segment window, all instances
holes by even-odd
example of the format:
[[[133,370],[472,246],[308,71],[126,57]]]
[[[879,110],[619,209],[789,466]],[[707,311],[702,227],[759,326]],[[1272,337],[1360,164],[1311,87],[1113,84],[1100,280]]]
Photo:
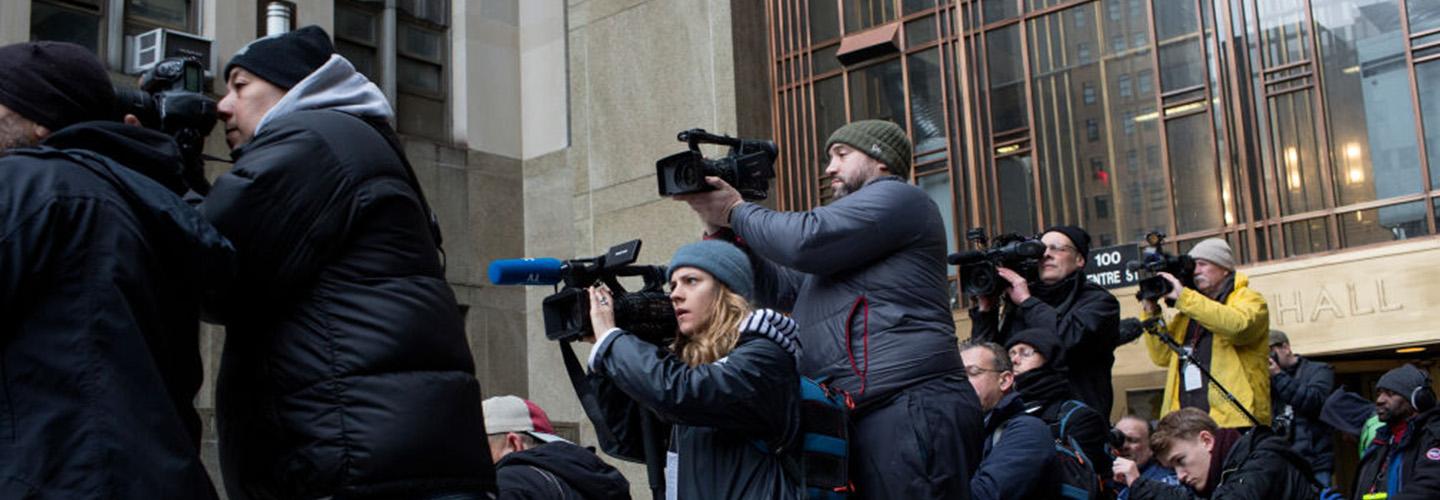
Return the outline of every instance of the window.
[[[1122,114],[1123,129],[1125,136],[1133,135],[1135,131],[1135,117],[1133,112],[1127,111]]]
[[[1096,103],[1097,99],[1095,88],[1093,85],[1087,82],[1083,84],[1083,102],[1087,105],[1092,105]]]
[[[1082,64],[1091,62],[1093,61],[1092,50],[1089,43],[1081,43],[1077,45],[1077,56]]]
[[[448,93],[447,67],[448,55],[448,22],[449,2],[442,0],[405,0],[396,3],[395,40],[383,40],[385,12],[379,2],[361,1],[338,1],[335,6],[335,29],[336,51],[349,60],[366,77],[379,85],[393,78],[395,85],[394,105],[398,132],[423,136],[435,139],[445,139],[448,130],[446,101]],[[395,68],[384,68],[382,55],[391,50],[395,52]]]
[[[181,32],[194,33],[198,32],[194,0],[125,0],[121,5],[123,17],[123,32],[111,33],[105,21],[111,14],[112,3],[108,0],[34,0],[31,5],[31,39],[69,42],[78,44],[96,53],[104,61],[116,69],[123,67],[123,50],[112,52],[112,47],[123,47],[125,37],[159,28],[165,28]]]
[[[1113,52],[1121,52],[1127,49],[1127,45],[1126,36],[1123,34],[1118,34],[1111,37],[1111,48]]]
[[[1118,77],[1117,85],[1119,96],[1123,98],[1128,98],[1133,97],[1133,91],[1131,77],[1127,74],[1123,74]]]
[[[1139,95],[1144,96],[1150,94],[1153,90],[1153,71],[1146,69],[1138,73],[1136,78]]]
[[[1087,140],[1091,142],[1098,141],[1100,136],[1098,122],[1094,119],[1087,119],[1085,123],[1086,128]]]

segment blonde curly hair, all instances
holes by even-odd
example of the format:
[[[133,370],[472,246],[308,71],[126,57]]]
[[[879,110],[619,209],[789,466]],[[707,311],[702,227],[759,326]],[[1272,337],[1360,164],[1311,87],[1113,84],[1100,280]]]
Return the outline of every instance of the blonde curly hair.
[[[670,348],[687,364],[691,367],[715,362],[727,355],[734,349],[739,337],[739,324],[753,309],[746,299],[715,279],[715,286],[719,289],[714,302],[710,306],[713,312],[705,324],[699,325],[695,333],[688,335],[681,334],[676,337]]]

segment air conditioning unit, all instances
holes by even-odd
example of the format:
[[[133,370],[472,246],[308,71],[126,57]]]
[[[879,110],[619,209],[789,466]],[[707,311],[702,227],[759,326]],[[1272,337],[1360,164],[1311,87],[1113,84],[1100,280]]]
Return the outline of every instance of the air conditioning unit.
[[[191,59],[201,63],[206,69],[207,75],[212,73],[211,40],[197,35],[159,28],[126,38],[128,49],[126,61],[126,73],[137,75],[149,70],[161,60],[177,57]]]

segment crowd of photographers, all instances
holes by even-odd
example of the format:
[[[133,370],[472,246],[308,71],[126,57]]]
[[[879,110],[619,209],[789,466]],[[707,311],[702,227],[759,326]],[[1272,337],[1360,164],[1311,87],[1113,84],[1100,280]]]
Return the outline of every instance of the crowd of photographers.
[[[1440,423],[1429,376],[1408,364],[1380,378],[1374,403],[1336,388],[1331,367],[1295,354],[1285,333],[1270,330],[1265,299],[1249,286],[1225,240],[1209,239],[1166,261],[1142,289],[1140,321],[1122,323],[1118,299],[1084,277],[1091,239],[1083,228],[1059,225],[1013,245],[1015,251],[947,256],[966,274],[992,272],[993,286],[970,288],[971,339],[959,346],[949,300],[945,229],[937,206],[908,179],[912,147],[903,129],[888,121],[864,120],[839,128],[826,143],[834,202],[806,212],[780,212],[753,202],[720,177],[704,177],[707,188],[673,196],[691,208],[705,228],[704,239],[677,250],[665,271],[676,334],[665,346],[627,330],[616,314],[621,297],[604,285],[582,290],[588,343],[587,410],[608,455],[656,465],[655,490],[673,498],[1287,498],[1440,498]],[[393,113],[378,88],[336,53],[326,32],[309,27],[253,42],[228,59],[218,111],[236,165],[209,189],[195,186],[181,144],[130,116],[113,116],[114,90],[96,56],[73,44],[35,42],[0,48],[0,231],[0,498],[216,498],[198,453],[202,425],[192,402],[202,382],[197,328],[201,318],[228,327],[218,380],[216,421],[223,483],[229,498],[629,498],[629,483],[593,452],[558,437],[543,409],[515,396],[482,399],[455,299],[444,279],[439,228],[389,123]],[[1111,426],[1113,351],[1142,332],[1149,359],[1167,371],[1159,421],[1127,416]],[[1360,436],[1359,473],[1335,492],[1332,430]],[[819,420],[828,401],[843,419],[823,436]]]

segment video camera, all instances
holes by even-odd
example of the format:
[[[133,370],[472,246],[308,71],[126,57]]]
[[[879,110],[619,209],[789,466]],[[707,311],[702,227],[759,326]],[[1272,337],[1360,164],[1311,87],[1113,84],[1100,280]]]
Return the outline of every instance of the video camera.
[[[948,256],[948,263],[960,266],[960,279],[963,292],[971,296],[994,296],[1007,289],[1010,283],[998,275],[999,266],[1011,269],[1030,282],[1038,281],[1039,268],[1047,247],[1039,239],[1023,237],[1013,233],[996,236],[991,244],[987,244],[987,238],[984,228],[973,228],[967,232],[967,239],[981,249],[954,253]]]
[[[172,136],[178,145],[185,165],[181,175],[188,187],[200,195],[208,194],[210,186],[203,173],[203,151],[205,139],[216,124],[217,102],[204,94],[205,80],[203,66],[195,60],[183,58],[168,58],[157,63],[142,75],[139,89],[116,86],[115,112],[117,117],[134,114],[143,126]]]
[[[1157,273],[1166,272],[1176,277],[1183,286],[1193,288],[1195,262],[1189,255],[1173,255],[1165,252],[1162,247],[1166,237],[1163,232],[1153,231],[1146,234],[1146,241],[1149,246],[1143,250],[1142,260],[1129,262],[1125,265],[1131,271],[1137,272],[1144,277],[1138,284],[1137,297],[1142,300],[1157,300],[1172,292],[1172,284]]]
[[[719,177],[738,190],[744,200],[765,200],[768,196],[769,182],[775,175],[773,165],[779,151],[773,141],[740,139],[722,135],[711,134],[702,129],[696,128],[680,132],[677,136],[677,140],[688,143],[689,150],[657,160],[656,166],[659,194],[666,197],[676,195],[702,192],[715,190],[704,179],[708,176]],[[714,159],[705,158],[698,147],[701,143],[729,146],[729,152],[725,157]]]
[[[488,269],[489,279],[494,285],[557,285],[564,281],[564,288],[545,298],[542,304],[547,339],[569,343],[592,334],[588,289],[598,283],[606,284],[613,294],[616,325],[656,345],[669,345],[679,327],[668,294],[663,290],[666,280],[666,267],[631,265],[636,261],[641,245],[641,240],[633,240],[613,247],[602,256],[564,261],[555,258],[503,259],[492,262]],[[617,278],[627,276],[642,276],[644,284],[640,290],[628,293]]]

